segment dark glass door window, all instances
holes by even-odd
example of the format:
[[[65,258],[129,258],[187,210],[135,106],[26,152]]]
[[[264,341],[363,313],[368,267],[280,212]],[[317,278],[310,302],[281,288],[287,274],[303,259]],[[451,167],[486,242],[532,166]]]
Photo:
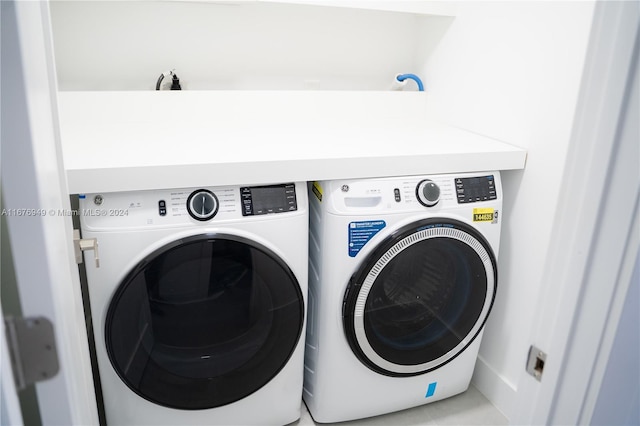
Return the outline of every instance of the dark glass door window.
[[[303,298],[298,282],[292,272],[280,258],[261,245],[237,237],[221,235],[199,235],[177,241],[158,250],[139,263],[126,277],[116,291],[108,310],[105,333],[107,351],[113,366],[120,377],[134,392],[156,404],[181,409],[205,409],[232,403],[258,390],[273,378],[287,362],[295,348],[301,333],[304,316]]]
[[[352,350],[365,365],[382,374],[396,376],[422,374],[450,361],[467,347],[479,333],[490,311],[495,295],[497,280],[496,262],[492,251],[482,236],[472,228],[458,221],[427,219],[403,228],[383,242],[366,260],[350,282],[345,299],[343,314],[345,332]]]

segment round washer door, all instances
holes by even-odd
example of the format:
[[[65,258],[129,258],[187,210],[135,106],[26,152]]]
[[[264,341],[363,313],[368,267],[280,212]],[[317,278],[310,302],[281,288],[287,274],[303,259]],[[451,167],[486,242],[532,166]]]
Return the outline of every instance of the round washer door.
[[[188,237],[164,246],[143,259],[122,281],[114,294],[107,313],[105,329],[106,349],[114,369],[128,387],[142,397],[156,404],[179,409],[206,409],[228,404],[243,398],[258,390],[278,374],[290,358],[300,338],[304,317],[303,296],[298,282],[290,268],[272,251],[252,241],[234,236],[215,234]]]
[[[473,228],[461,222],[448,219],[425,219],[402,228],[382,242],[366,259],[349,283],[343,305],[343,323],[347,339],[354,353],[370,369],[388,376],[412,376],[430,371],[452,360],[464,350],[479,334],[493,305],[497,282],[496,259],[486,240]]]

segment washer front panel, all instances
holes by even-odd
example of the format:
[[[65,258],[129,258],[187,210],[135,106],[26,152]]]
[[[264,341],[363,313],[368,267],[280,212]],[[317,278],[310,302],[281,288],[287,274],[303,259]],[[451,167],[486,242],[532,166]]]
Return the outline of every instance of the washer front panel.
[[[261,388],[278,374],[288,361],[297,346],[304,323],[304,299],[298,282],[290,268],[274,253],[258,243],[237,236],[221,234],[202,234],[177,240],[157,250],[138,263],[121,282],[109,305],[104,329],[106,349],[112,365],[122,381],[134,392],[153,403],[177,409],[208,409],[238,401]]]
[[[349,283],[343,307],[344,328],[351,348],[361,361],[371,369],[385,375],[398,376],[422,374],[450,361],[463,351],[481,331],[492,306],[497,284],[496,260],[488,244],[478,232],[464,223],[447,219],[425,219],[402,228],[383,242],[370,255]]]

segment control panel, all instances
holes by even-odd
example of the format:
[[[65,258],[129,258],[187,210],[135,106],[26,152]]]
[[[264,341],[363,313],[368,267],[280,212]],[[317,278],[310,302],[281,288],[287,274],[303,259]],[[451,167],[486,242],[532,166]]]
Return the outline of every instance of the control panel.
[[[499,171],[487,172],[432,175],[397,177],[356,180],[345,180],[313,183],[313,194],[322,202],[322,193],[331,193],[336,195],[332,200],[336,213],[348,213],[357,214],[366,210],[373,211],[377,210],[396,211],[423,211],[428,210],[439,211],[450,208],[468,206],[474,208],[483,208],[478,204],[499,201],[501,188]]]
[[[84,227],[88,229],[124,229],[192,225],[196,223],[207,224],[238,220],[264,220],[266,215],[285,213],[305,213],[307,201],[305,183],[291,183],[257,186],[228,186],[141,191],[98,194],[79,194],[79,210],[73,213],[80,216]]]

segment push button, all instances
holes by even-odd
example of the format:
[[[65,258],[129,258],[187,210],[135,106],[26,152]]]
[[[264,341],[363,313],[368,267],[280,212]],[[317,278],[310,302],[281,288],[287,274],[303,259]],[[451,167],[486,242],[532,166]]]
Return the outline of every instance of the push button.
[[[159,214],[161,216],[165,216],[167,212],[166,208],[166,204],[165,200],[159,200],[158,204]]]

